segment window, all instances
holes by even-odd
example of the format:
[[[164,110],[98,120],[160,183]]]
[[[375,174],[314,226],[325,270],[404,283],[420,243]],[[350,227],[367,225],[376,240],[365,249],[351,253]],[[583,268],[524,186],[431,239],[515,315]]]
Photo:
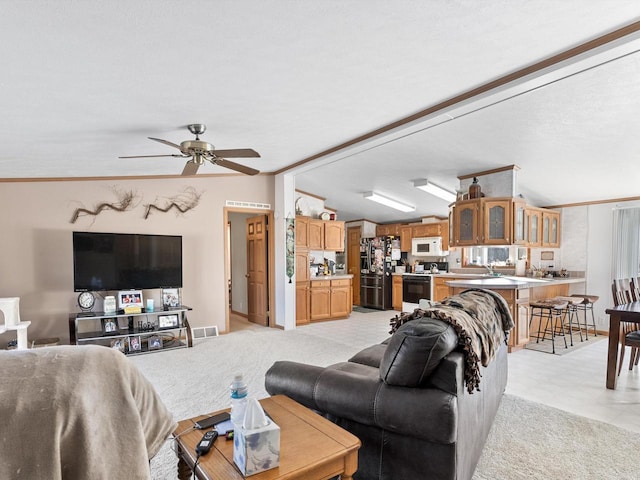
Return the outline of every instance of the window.
[[[489,265],[496,267],[511,267],[515,265],[515,260],[526,260],[527,256],[527,249],[515,246],[507,246],[505,247],[471,247],[463,249],[462,258],[462,267],[469,267]]]

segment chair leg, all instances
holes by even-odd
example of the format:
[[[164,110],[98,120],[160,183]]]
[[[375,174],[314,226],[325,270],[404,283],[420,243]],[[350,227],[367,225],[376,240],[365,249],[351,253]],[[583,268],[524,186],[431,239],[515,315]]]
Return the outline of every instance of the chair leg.
[[[594,331],[593,333],[595,338],[597,335],[597,331],[595,323],[595,318],[593,308],[593,303],[590,304],[590,308],[592,319],[592,323]],[[586,316],[586,311],[585,313],[585,318]]]
[[[632,347],[631,350],[629,365],[629,370],[632,371],[633,369],[634,364],[637,364],[638,351],[638,347]]]

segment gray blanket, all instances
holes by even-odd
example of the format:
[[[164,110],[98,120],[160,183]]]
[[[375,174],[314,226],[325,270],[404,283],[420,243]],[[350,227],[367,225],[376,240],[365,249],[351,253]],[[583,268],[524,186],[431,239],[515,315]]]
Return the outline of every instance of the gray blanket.
[[[0,351],[0,479],[45,479],[49,480],[78,479],[105,480],[150,478],[149,460],[159,449],[176,426],[172,416],[161,402],[153,387],[121,352],[99,346],[62,346],[19,351]]]

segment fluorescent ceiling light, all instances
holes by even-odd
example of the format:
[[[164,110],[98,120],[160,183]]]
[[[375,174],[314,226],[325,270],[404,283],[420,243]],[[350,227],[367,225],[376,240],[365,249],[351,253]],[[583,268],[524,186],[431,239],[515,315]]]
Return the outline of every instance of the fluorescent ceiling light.
[[[404,212],[410,212],[415,211],[415,207],[384,196],[374,192],[364,192],[364,198],[398,210]]]
[[[449,191],[439,186],[432,183],[427,180],[419,180],[414,182],[414,187],[436,196],[449,202],[454,202],[457,198],[456,194]]]

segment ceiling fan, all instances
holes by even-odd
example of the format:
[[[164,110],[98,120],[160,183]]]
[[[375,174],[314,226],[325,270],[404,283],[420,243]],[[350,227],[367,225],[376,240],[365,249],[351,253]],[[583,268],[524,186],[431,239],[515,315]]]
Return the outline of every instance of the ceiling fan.
[[[259,153],[252,149],[239,149],[217,150],[212,144],[199,140],[199,135],[203,134],[206,130],[206,125],[202,124],[191,124],[186,126],[191,133],[196,136],[195,140],[182,141],[179,145],[169,141],[151,137],[147,138],[170,146],[179,149],[182,154],[158,155],[128,156],[122,156],[118,158],[134,158],[167,157],[189,158],[181,174],[187,176],[196,174],[199,167],[206,161],[248,175],[255,175],[259,173],[259,170],[227,160],[223,157],[239,158],[260,157]]]

